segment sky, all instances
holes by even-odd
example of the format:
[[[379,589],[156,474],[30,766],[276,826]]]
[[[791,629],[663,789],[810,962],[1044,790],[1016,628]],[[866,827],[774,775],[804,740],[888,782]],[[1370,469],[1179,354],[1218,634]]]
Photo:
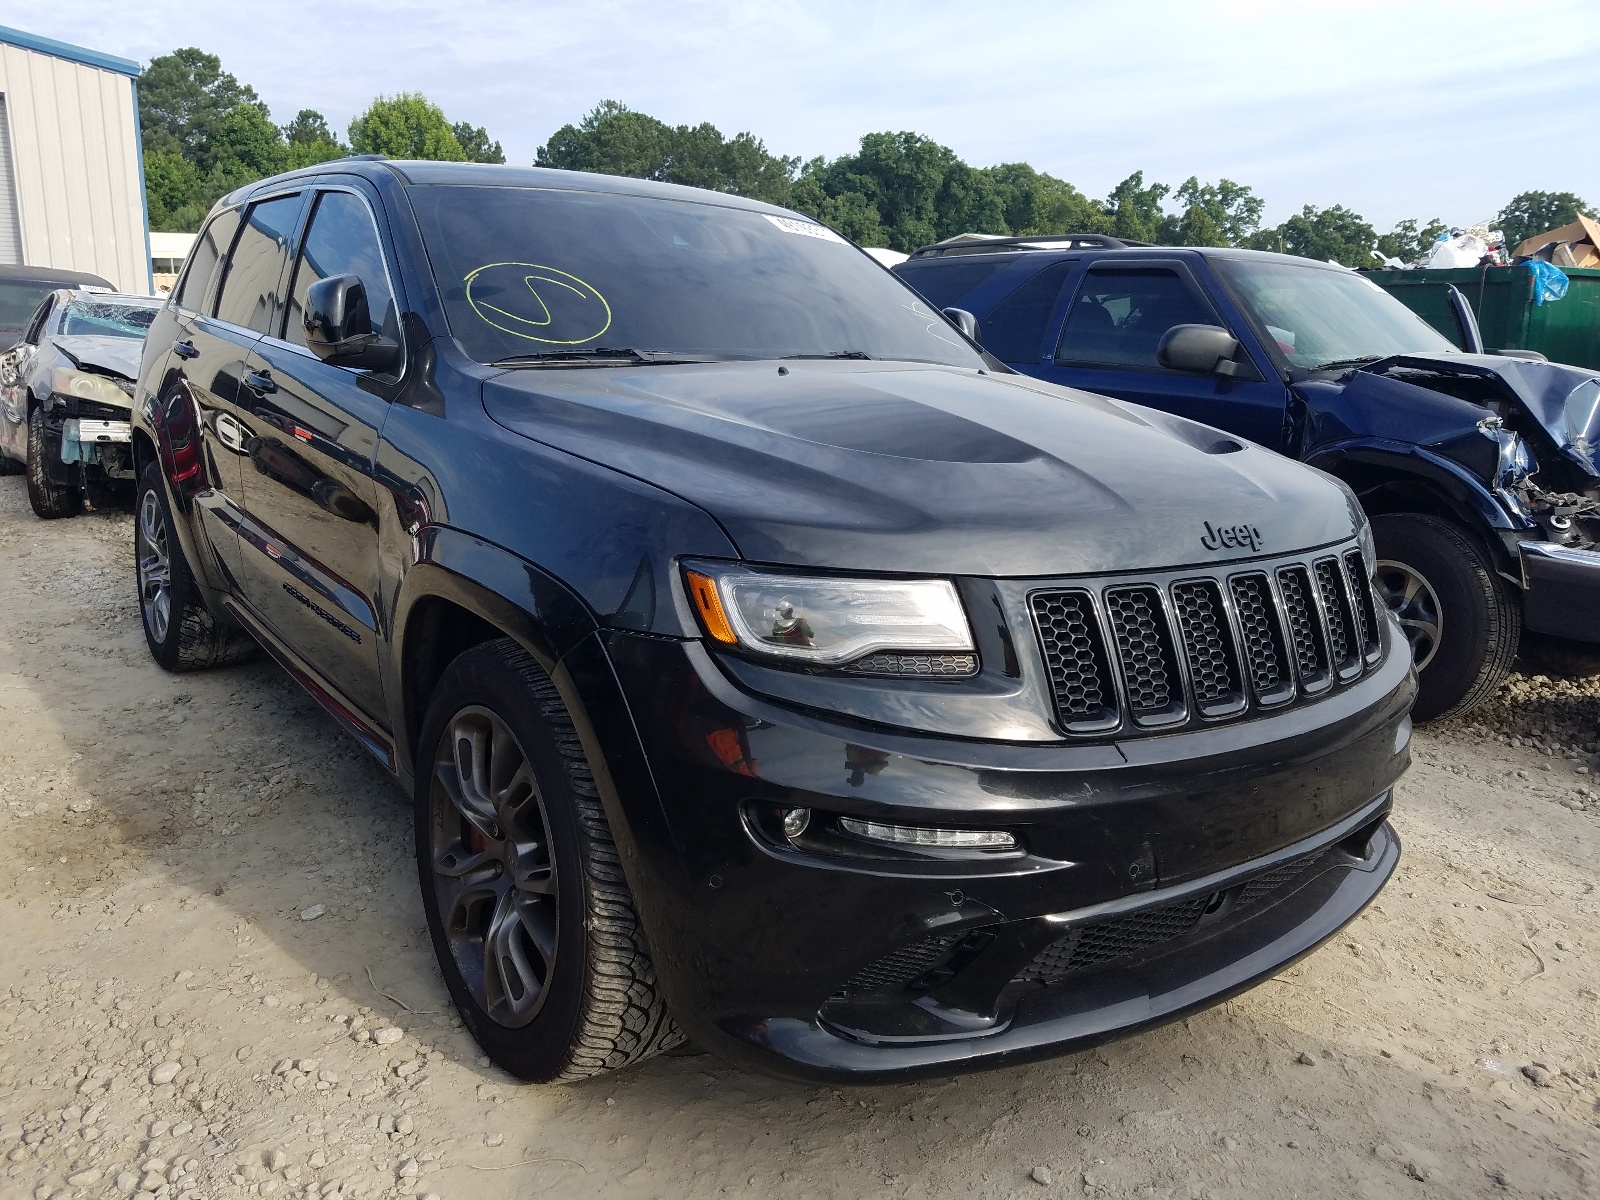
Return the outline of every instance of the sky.
[[[834,157],[852,151],[865,132],[914,130],[949,146],[974,167],[1022,160],[1102,197],[1134,170],[1175,186],[1190,176],[1245,182],[1266,200],[1269,225],[1308,205],[1346,204],[1383,230],[1407,216],[1462,225],[1490,217],[1521,190],[1572,191],[1600,205],[1600,5],[1594,0],[1382,0],[1055,0],[1051,3],[881,0],[676,0],[584,0],[461,0],[443,5],[412,0],[262,0],[249,4],[184,0],[54,0],[47,5],[0,0],[0,23],[144,62],[180,46],[200,46],[258,92],[282,124],[302,108],[318,108],[339,131],[378,94],[420,90],[452,119],[485,126],[513,163],[526,164],[554,131],[610,98],[674,124],[709,121],[727,134],[750,130],[775,154]]]

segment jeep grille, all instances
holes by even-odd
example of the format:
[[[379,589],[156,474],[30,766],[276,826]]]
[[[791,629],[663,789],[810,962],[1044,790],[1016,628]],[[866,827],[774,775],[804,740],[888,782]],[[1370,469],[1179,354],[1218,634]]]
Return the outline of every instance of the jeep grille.
[[[1229,718],[1315,696],[1360,677],[1381,659],[1380,625],[1359,549],[1204,574],[1174,573],[1148,580],[1105,580],[1031,592],[1029,599],[1060,726],[1070,734],[1155,731],[1195,722]]]

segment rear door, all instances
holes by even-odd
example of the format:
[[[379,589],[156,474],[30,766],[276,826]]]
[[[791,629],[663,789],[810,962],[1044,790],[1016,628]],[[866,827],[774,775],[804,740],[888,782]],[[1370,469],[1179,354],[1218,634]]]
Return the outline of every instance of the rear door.
[[[1107,256],[1094,259],[1077,284],[1052,354],[1036,368],[1020,368],[1049,381],[1136,402],[1216,426],[1273,449],[1283,449],[1286,390],[1273,371],[1263,372],[1248,357],[1235,377],[1167,370],[1157,361],[1156,350],[1163,335],[1175,324],[1205,324],[1230,327],[1182,259]],[[1240,330],[1230,330],[1248,346]]]
[[[350,273],[362,278],[374,323],[388,339],[401,341],[395,286],[370,197],[353,184],[319,189],[297,255],[285,318],[255,345],[250,358],[247,450],[251,464],[244,481],[248,519],[243,529],[244,588],[248,603],[276,633],[357,708],[365,725],[383,731],[388,725],[378,670],[380,619],[377,498],[372,474],[377,441],[388,407],[384,382],[368,372],[327,365],[307,349],[302,320],[308,289],[320,279]]]
[[[306,198],[300,191],[255,200],[247,209],[217,214],[192,253],[190,268],[175,299],[177,326],[159,399],[178,458],[168,467],[179,489],[193,498],[220,571],[219,585],[236,592],[240,561],[237,533],[243,518],[244,419],[249,396],[245,383],[250,348],[282,313],[288,242]],[[184,448],[198,446],[198,456],[184,456]]]

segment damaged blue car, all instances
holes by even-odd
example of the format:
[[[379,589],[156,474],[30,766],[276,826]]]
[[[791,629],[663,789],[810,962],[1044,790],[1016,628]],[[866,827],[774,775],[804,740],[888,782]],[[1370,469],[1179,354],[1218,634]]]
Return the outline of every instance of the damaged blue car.
[[[1036,378],[1162,409],[1246,438],[1327,471],[1346,483],[1370,518],[1377,544],[1379,590],[1409,637],[1421,688],[1414,715],[1426,720],[1463,713],[1493,694],[1511,667],[1523,630],[1600,644],[1600,373],[1518,356],[1465,353],[1360,273],[1299,258],[1245,250],[1154,247],[1097,235],[989,239],[966,236],[918,250],[894,272],[975,336],[991,356]]]

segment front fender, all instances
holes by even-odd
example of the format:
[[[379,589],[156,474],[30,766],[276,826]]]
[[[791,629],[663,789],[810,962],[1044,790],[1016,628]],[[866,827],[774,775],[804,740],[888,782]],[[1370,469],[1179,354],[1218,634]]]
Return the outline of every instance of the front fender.
[[[1485,484],[1456,462],[1414,444],[1371,438],[1352,438],[1318,447],[1315,453],[1303,461],[1345,480],[1360,494],[1364,484],[1370,488],[1398,477],[1418,482],[1440,496],[1466,522],[1494,531],[1516,531],[1527,527],[1512,516]]]

